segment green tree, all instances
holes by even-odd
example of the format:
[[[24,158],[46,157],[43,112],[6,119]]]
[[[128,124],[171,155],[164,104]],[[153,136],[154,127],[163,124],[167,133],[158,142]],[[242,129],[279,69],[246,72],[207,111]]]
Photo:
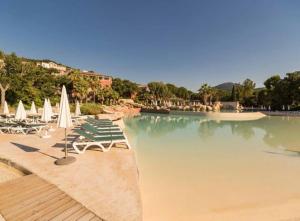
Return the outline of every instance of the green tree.
[[[177,90],[175,96],[176,94],[176,97],[186,100],[190,99],[190,94],[188,90],[184,87],[179,87]]]
[[[233,85],[231,93],[231,100],[233,101],[237,101],[237,96],[236,85]]]
[[[73,97],[74,97],[80,101],[81,103],[85,100],[87,102],[88,91],[90,87],[89,82],[81,75],[80,75],[79,71],[75,71],[71,73],[70,72],[70,77],[72,81],[72,91]]]
[[[15,89],[17,90],[21,88],[19,86],[22,81],[21,77],[22,67],[21,59],[17,57],[15,53],[8,55],[5,56],[4,59],[5,66],[1,69],[0,74],[0,80],[1,100],[1,107],[3,108],[6,95],[6,91],[7,93],[9,89]]]
[[[150,93],[155,101],[160,101],[160,102],[168,100],[172,97],[172,93],[170,92],[168,88],[164,83],[160,82],[151,82],[147,84],[150,91]]]
[[[128,80],[123,80],[119,78],[115,78],[114,80],[113,78],[112,89],[118,93],[120,97],[125,98],[132,98],[138,93],[139,89],[136,83],[132,82]]]
[[[242,87],[242,95],[244,99],[253,96],[253,94],[255,87],[256,84],[251,80],[249,79],[247,79],[243,82]]]
[[[208,98],[209,100],[212,95],[212,87],[205,83],[206,84],[203,84],[199,90],[198,89],[199,95],[205,105],[209,104],[208,103]]]
[[[3,51],[1,49],[0,51],[0,59],[4,59],[5,55]]]

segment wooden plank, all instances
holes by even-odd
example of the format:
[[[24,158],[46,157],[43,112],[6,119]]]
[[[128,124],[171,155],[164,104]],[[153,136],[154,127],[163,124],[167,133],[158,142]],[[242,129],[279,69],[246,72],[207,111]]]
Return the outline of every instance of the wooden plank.
[[[81,205],[78,203],[76,204],[72,207],[64,211],[63,212],[52,219],[50,220],[53,221],[60,221],[66,218],[82,208],[82,205]]]
[[[13,185],[23,184],[24,181],[25,183],[27,179],[32,179],[32,177],[38,178],[36,177],[38,176],[32,174],[25,176],[22,176],[18,178],[14,179],[1,183],[0,184],[0,194],[2,190],[4,190],[5,187],[11,187]]]
[[[28,189],[32,189],[32,186],[45,183],[46,184],[45,182],[40,180],[36,180],[35,178],[31,179],[28,179],[21,184],[16,185],[12,185],[8,184],[8,187],[3,190],[0,194],[1,197],[8,197],[13,194],[16,193],[21,190],[24,191]]]
[[[71,200],[65,195],[62,196],[58,198],[54,198],[56,199],[50,204],[51,203],[46,203],[47,206],[45,210],[39,211],[35,214],[28,214],[27,216],[23,217],[23,220],[30,219],[28,220],[32,220],[32,217],[35,217],[35,220],[38,220],[43,217],[52,212],[61,206],[69,202]]]
[[[96,216],[91,219],[89,220],[92,221],[102,221],[104,220]]]
[[[22,213],[22,214],[26,211],[28,211],[33,207],[41,205],[52,197],[55,197],[62,193],[58,190],[54,188],[53,188],[48,191],[43,192],[39,195],[36,197],[30,197],[25,200],[18,202],[20,203],[16,202],[13,205],[5,207],[6,208],[1,209],[1,212],[4,214],[13,214],[17,215],[16,212]]]
[[[0,209],[1,210],[11,206],[13,206],[16,204],[22,203],[24,201],[30,198],[35,198],[37,197],[44,192],[48,192],[47,191],[52,189],[53,188],[51,185],[47,185],[45,186],[37,187],[37,190],[35,191],[31,191],[23,193],[19,193],[19,195],[17,194],[12,197],[9,198],[4,201],[1,201],[0,204],[1,204]]]
[[[23,186],[12,187],[7,189],[6,188],[6,192],[0,193],[1,200],[7,198],[9,198],[16,194],[19,194],[20,192],[24,193],[24,192],[32,190],[36,187],[36,188],[41,186],[50,185],[49,183],[43,182],[38,181],[38,182],[28,180]]]
[[[23,177],[15,179],[18,180],[20,179],[21,182],[15,183],[10,183],[9,181],[4,183],[6,185],[1,186],[0,189],[0,194],[9,194],[10,192],[8,190],[12,191],[16,189],[18,189],[22,187],[27,187],[32,182],[36,180],[41,182],[43,180],[37,180],[39,179],[35,176],[33,176],[33,177],[25,179],[23,179]]]
[[[66,220],[72,221],[75,220],[102,220],[89,210],[66,194],[54,185],[49,183],[35,175],[28,175],[0,184],[0,213],[2,214],[6,221],[14,221],[51,220],[55,221]]]
[[[48,213],[52,211],[53,208],[48,205],[50,205],[57,202],[57,201],[62,199],[66,197],[66,194],[62,192],[57,196],[47,201],[47,203],[44,203],[24,213],[21,216],[17,217],[21,219],[19,220],[26,221],[33,220],[43,216],[43,215]]]
[[[16,195],[15,197],[8,200],[2,205],[0,207],[1,210],[4,211],[11,208],[17,206],[14,204],[18,204],[19,206],[24,205],[28,205],[40,199],[41,196],[46,196],[44,195],[50,194],[55,191],[57,191],[57,189],[52,186],[48,185],[50,186],[44,186],[46,187],[36,190],[38,191],[33,192],[29,192],[21,198]]]
[[[49,204],[44,202],[39,204],[27,209],[28,210],[23,210],[20,214],[18,211],[18,215],[15,216],[14,219],[17,220],[23,221],[29,218],[29,220],[33,220],[35,216],[36,217],[39,217],[41,212],[49,207]],[[62,198],[66,197],[64,193],[57,193],[60,195],[49,196],[49,200],[46,201],[50,203],[53,202],[53,199]]]
[[[65,219],[63,220],[66,221],[72,221],[76,220],[82,216],[88,213],[89,211],[85,208],[81,208],[81,209],[71,215]]]
[[[78,219],[76,220],[79,221],[87,221],[95,217],[95,214],[94,214],[90,212],[84,215]]]
[[[66,198],[60,202],[59,206],[55,205],[57,207],[49,213],[48,213],[42,217],[36,220],[45,221],[46,221],[50,220],[56,216],[62,213],[63,211],[68,209],[72,207],[76,204],[76,201],[72,200],[72,199],[68,197]]]
[[[10,197],[5,197],[1,198],[0,203],[0,205],[5,205],[3,204],[9,205],[7,204],[12,204],[15,202],[20,202],[25,199],[29,197],[34,197],[32,196],[37,195],[44,191],[48,190],[49,189],[53,188],[53,186],[49,184],[45,183],[45,184],[35,187],[34,186],[30,189],[25,191],[18,190],[20,191],[15,193],[14,194],[9,196]]]

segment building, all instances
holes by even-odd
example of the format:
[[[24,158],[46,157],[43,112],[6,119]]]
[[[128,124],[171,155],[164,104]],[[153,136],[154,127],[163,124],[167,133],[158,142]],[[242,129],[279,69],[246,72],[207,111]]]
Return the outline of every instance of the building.
[[[147,84],[139,84],[137,85],[140,90],[144,90],[148,92],[150,92],[150,90]]]
[[[111,88],[112,84],[112,77],[105,75],[101,73],[97,73],[92,71],[83,71],[82,70],[81,75],[88,77],[92,77],[97,79],[95,80],[98,80],[102,88]]]
[[[51,61],[40,61],[42,62],[38,62],[37,65],[47,69],[54,69],[58,71],[60,75],[63,75],[67,73],[67,69],[66,66],[61,65]]]

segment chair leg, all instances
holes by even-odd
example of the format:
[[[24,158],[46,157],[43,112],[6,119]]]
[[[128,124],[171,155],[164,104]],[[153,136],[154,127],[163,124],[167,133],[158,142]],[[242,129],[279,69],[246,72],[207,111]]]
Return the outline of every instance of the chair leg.
[[[77,152],[79,154],[83,154],[85,151],[85,147],[81,150],[77,147],[77,143],[73,142],[75,143],[72,143],[72,147],[74,148],[75,152]],[[83,145],[81,144],[80,144],[78,145]]]
[[[130,149],[132,148],[128,140],[126,140],[126,144],[129,150]]]

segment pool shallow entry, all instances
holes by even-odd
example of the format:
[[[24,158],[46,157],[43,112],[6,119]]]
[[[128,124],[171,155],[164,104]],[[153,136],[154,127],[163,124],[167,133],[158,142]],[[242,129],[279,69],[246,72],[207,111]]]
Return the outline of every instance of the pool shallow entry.
[[[300,217],[300,185],[300,139],[299,135],[300,127],[300,118],[274,117],[267,117],[252,121],[215,121],[203,116],[177,116],[150,114],[144,114],[139,117],[126,119],[126,128],[129,139],[136,152],[140,175],[144,217],[144,221],[153,220],[228,220],[232,221],[239,220],[276,220]]]

